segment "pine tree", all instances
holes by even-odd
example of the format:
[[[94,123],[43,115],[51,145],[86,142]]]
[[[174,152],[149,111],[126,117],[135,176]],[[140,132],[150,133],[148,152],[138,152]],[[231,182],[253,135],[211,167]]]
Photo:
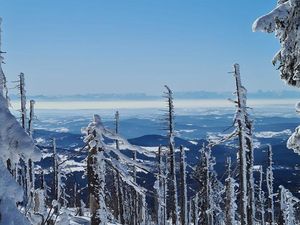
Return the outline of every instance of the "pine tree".
[[[252,27],[253,31],[258,31],[270,33],[275,33],[275,35],[279,40],[281,45],[281,49],[277,52],[273,59],[273,63],[274,65],[278,63],[278,68],[280,71],[281,79],[285,80],[287,84],[294,86],[300,87],[300,46],[299,39],[300,37],[298,31],[300,23],[300,0],[278,0],[276,8],[266,15],[259,18],[254,22]]]
[[[275,8],[269,13],[259,18],[254,22],[252,27],[253,31],[257,32],[258,31],[270,33],[275,33],[275,35],[279,40],[281,47],[279,51],[276,54],[273,59],[273,64],[276,65],[277,64],[280,71],[280,75],[283,80],[289,85],[297,87],[300,87],[300,37],[299,33],[300,19],[300,0],[278,0]],[[295,130],[295,131],[287,141],[287,148],[292,149],[298,154],[300,154],[300,125]],[[298,112],[300,112],[299,103],[296,108]]]

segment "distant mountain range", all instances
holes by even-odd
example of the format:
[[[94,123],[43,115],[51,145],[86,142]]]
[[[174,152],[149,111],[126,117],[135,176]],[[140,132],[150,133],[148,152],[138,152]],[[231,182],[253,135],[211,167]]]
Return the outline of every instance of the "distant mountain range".
[[[160,95],[150,95],[143,93],[114,94],[108,93],[103,94],[99,93],[100,94],[88,94],[66,95],[55,95],[51,96],[43,95],[38,95],[28,96],[28,99],[33,99],[41,101],[101,101],[124,100],[157,100],[163,97]],[[195,99],[225,99],[233,97],[232,92],[219,92],[197,91],[193,91],[189,92],[174,92],[174,98],[179,99],[184,99],[188,100]],[[251,99],[300,99],[300,91],[261,91],[247,93],[250,100]],[[15,100],[19,99],[19,95],[10,95],[11,100]]]

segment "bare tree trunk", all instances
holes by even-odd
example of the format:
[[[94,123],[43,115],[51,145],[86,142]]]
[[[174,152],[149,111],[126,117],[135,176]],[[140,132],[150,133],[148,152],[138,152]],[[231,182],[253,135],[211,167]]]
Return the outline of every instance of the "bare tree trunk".
[[[187,189],[186,176],[186,172],[185,155],[185,151],[183,147],[184,146],[180,146],[180,184],[181,194],[180,199],[181,217],[180,217],[182,225],[186,224],[188,219],[187,218]]]
[[[122,180],[121,180],[119,171],[117,169],[117,173],[118,189],[118,198],[119,196],[118,200],[119,202],[118,206],[119,204],[120,220],[121,224],[125,224],[124,211],[124,201],[123,199],[124,197],[122,184]]]
[[[273,192],[273,178],[274,180],[273,173],[273,154],[271,145],[269,145],[268,148],[268,166],[266,174],[267,186],[268,195],[267,200],[268,209],[267,212],[267,221],[270,225],[274,225],[275,224],[274,207],[274,201],[273,197],[274,193]]]
[[[26,132],[27,120],[26,100],[26,96],[25,85],[25,80],[24,73],[20,73],[19,78],[19,85],[21,100],[21,122],[22,126]]]
[[[98,174],[96,171],[96,163],[97,147],[93,147],[89,149],[87,163],[87,174],[88,180],[89,200],[89,205],[91,217],[91,225],[99,225],[100,223],[100,219],[98,214],[99,204],[99,188],[100,182]],[[94,137],[96,136],[94,133]]]
[[[115,133],[118,134],[119,132],[119,113],[120,112],[116,111],[115,116]],[[118,140],[114,141],[116,142],[116,149],[119,149],[119,141]]]
[[[262,187],[263,181],[263,168],[261,165],[259,169],[260,174],[259,187],[259,194],[258,192],[259,196],[260,208],[261,220],[261,225],[265,225],[265,203],[264,192]]]
[[[166,95],[168,107],[168,112],[167,116],[168,128],[169,150],[169,155],[168,157],[169,161],[168,182],[168,195],[167,208],[168,218],[172,220],[172,224],[178,225],[178,206],[177,191],[176,170],[175,150],[174,137],[174,111],[173,98],[173,94],[171,90],[168,86],[165,86],[167,90]]]
[[[5,74],[4,73],[2,69],[2,64],[4,63],[4,59],[2,55],[4,53],[6,53],[2,51],[1,44],[2,46],[1,31],[2,33],[1,26],[2,20],[0,17],[0,93],[6,100],[6,105],[8,105],[8,100],[9,102],[8,95],[8,91],[6,83],[7,83]]]
[[[138,197],[136,192],[134,189],[133,194],[133,225],[137,225],[138,223]],[[137,181],[137,175],[136,168],[137,167],[133,166],[133,179],[136,184]],[[136,150],[133,150],[133,161],[136,162],[137,156]]]
[[[34,169],[34,164],[31,159],[28,160],[29,174],[29,183],[28,183],[30,194],[30,203],[33,199],[34,191],[34,176],[35,178]],[[28,123],[28,133],[30,137],[33,137],[33,128],[34,110],[34,106],[35,102],[34,100],[30,100],[30,115]]]
[[[118,219],[121,224],[125,224],[124,211],[124,201],[123,196],[124,198],[123,191],[122,182],[119,171],[117,169],[115,170],[116,174],[116,189],[118,205],[118,211],[119,217]],[[119,132],[119,121],[120,115],[118,111],[116,111],[115,116],[115,133],[118,134]],[[119,149],[119,141],[117,140],[115,141],[116,147],[116,149]]]
[[[33,134],[33,125],[34,115],[35,117],[34,112],[34,106],[35,102],[34,100],[30,100],[30,114],[28,124],[28,133],[32,138]]]
[[[53,138],[53,182],[54,200],[55,200],[59,203],[60,194],[59,193],[59,174],[58,162],[57,155],[56,140],[57,139]],[[59,209],[59,208],[57,205],[54,209],[55,213],[57,213]]]
[[[244,126],[245,126],[244,122],[245,118],[238,118],[237,121],[238,125],[239,147],[238,153],[239,159],[239,183],[240,181],[239,190],[239,209],[241,220],[241,225],[253,225],[248,223],[248,213],[250,213],[248,207],[248,184],[247,162],[247,158],[246,142],[246,138],[244,135]],[[242,85],[241,82],[239,65],[235,63],[234,68],[234,74],[236,82],[237,103],[238,109],[238,116],[244,116],[243,114],[246,109],[245,100],[243,94],[245,90]]]

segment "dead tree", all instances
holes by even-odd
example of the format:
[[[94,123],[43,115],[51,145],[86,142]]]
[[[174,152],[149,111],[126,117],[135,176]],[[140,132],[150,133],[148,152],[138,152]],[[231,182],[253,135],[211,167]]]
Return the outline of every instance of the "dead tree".
[[[89,204],[91,216],[91,225],[99,225],[100,223],[100,219],[98,214],[99,204],[99,198],[100,192],[99,194],[100,184],[100,180],[98,174],[96,170],[96,164],[98,148],[95,146],[90,146],[89,149],[87,163],[87,174],[88,180],[89,200]],[[96,135],[96,132],[94,131],[92,135],[95,139]]]
[[[227,158],[227,168],[228,176],[225,180],[225,224],[228,225],[238,225],[238,223],[236,219],[237,210],[236,199],[236,187],[238,186],[236,182],[232,175],[231,166],[231,157]]]
[[[265,196],[264,196],[265,194],[263,190],[263,186],[262,188],[263,182],[263,167],[261,166],[259,166],[259,183],[258,198],[260,205],[260,211],[259,211],[261,216],[260,221],[261,221],[261,225],[265,225]]]
[[[105,200],[105,170],[104,151],[102,139],[101,134],[97,134],[96,127],[92,126],[87,128],[88,135],[85,141],[88,142],[88,146],[87,171],[88,184],[89,198],[89,203],[91,219],[91,225],[107,225],[107,214]],[[98,122],[100,122],[100,118],[94,116],[93,124],[97,125]]]
[[[34,112],[34,106],[35,102],[34,100],[30,100],[30,111],[28,125],[28,133],[32,138],[33,134],[33,125],[34,115],[35,117]]]
[[[177,191],[176,170],[175,147],[174,139],[175,135],[174,124],[174,110],[173,97],[173,93],[170,88],[166,85],[165,86],[165,87],[167,91],[165,93],[167,101],[168,113],[167,111],[168,139],[168,144],[169,150],[168,159],[169,163],[168,168],[168,186],[167,191],[168,189],[167,200],[167,211],[168,219],[171,219],[172,223],[173,224],[177,225],[178,223],[178,204]]]
[[[183,225],[187,223],[188,219],[187,212],[188,214],[187,207],[187,192],[186,173],[186,165],[185,150],[183,146],[180,146],[180,188],[181,192],[180,199],[180,207],[181,211],[180,212],[180,216],[181,224]]]
[[[29,175],[28,173],[29,180],[28,185],[30,193],[30,199],[33,199],[34,187],[34,180],[35,176],[34,169],[34,164],[30,158],[28,161],[28,169]],[[33,129],[34,111],[34,106],[35,102],[34,100],[30,100],[30,115],[28,123],[28,133],[30,137],[33,137]]]
[[[1,28],[2,18],[0,18],[0,93],[6,100],[8,104],[9,99],[8,98],[8,91],[6,77],[2,69],[2,64],[4,64],[4,57],[1,55],[6,52],[3,52],[1,47],[2,45],[2,40],[1,35],[2,31]]]
[[[133,193],[133,225],[137,225],[138,223],[138,197],[136,192],[134,190]],[[134,183],[137,183],[137,173],[135,165],[133,165],[133,179]],[[137,155],[136,150],[133,150],[133,160],[135,163],[137,159]]]
[[[119,132],[119,113],[120,112],[116,111],[115,116],[115,133],[118,134]],[[117,140],[115,141],[116,145],[116,149],[119,149],[119,141]]]
[[[60,199],[60,177],[59,173],[58,158],[57,151],[56,140],[54,137],[52,141],[53,153],[53,199],[57,201],[57,203],[59,203]],[[55,213],[57,213],[59,209],[59,205],[57,204],[57,206],[55,208]]]
[[[167,224],[166,205],[166,178],[165,163],[163,159],[162,147],[160,146],[159,145],[158,152],[158,156],[157,154],[158,162],[158,172],[157,179],[155,185],[155,187],[157,195],[157,224],[160,225],[165,225]]]
[[[126,223],[125,222],[124,215],[124,204],[123,196],[124,196],[123,192],[122,181],[120,177],[120,173],[119,173],[118,169],[114,169],[115,183],[117,202],[118,210],[118,221],[122,224]],[[115,133],[118,134],[119,132],[119,120],[120,116],[119,111],[116,111],[115,116]],[[119,140],[116,139],[115,142],[117,151],[119,148]]]
[[[24,199],[25,199],[24,203],[28,206],[32,200],[33,195],[32,193],[32,189],[34,185],[33,182],[34,177],[33,172],[33,166],[32,161],[33,160],[29,159],[25,162],[22,158],[20,162],[21,164],[21,171],[24,171],[20,174],[23,181],[23,187],[26,194]],[[20,95],[21,104],[20,108],[21,112],[21,124],[23,128],[26,132],[28,132],[27,127],[27,115],[26,100],[25,79],[24,73],[20,73],[19,78],[19,86],[18,84]]]
[[[241,85],[240,69],[238,64],[234,64],[234,75],[236,83],[237,106],[236,119],[237,131],[238,129],[239,143],[238,157],[239,165],[239,183],[240,181],[239,190],[239,210],[241,218],[241,225],[250,225],[254,224],[255,205],[254,202],[254,189],[253,166],[253,154],[252,131],[252,123],[249,119],[247,111],[247,106],[246,102],[247,98],[247,90]]]
[[[1,48],[2,43],[1,34],[2,30],[1,29],[2,18],[0,18],[0,93],[6,100],[7,106],[8,104],[8,93],[6,77],[2,69],[2,65],[4,62],[4,57],[1,55],[4,53]]]
[[[27,123],[27,116],[26,101],[26,97],[25,84],[25,80],[24,73],[20,73],[19,78],[19,87],[21,102],[21,122],[22,126],[26,131]]]
[[[266,173],[266,178],[268,195],[267,200],[268,209],[267,210],[267,220],[266,220],[270,225],[274,225],[275,224],[274,207],[274,199],[273,183],[274,179],[273,172],[273,154],[271,145],[268,145],[268,165]]]

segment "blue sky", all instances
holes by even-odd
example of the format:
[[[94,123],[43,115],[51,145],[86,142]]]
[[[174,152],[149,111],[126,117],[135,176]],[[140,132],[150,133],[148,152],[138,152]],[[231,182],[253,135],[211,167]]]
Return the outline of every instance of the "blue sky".
[[[251,28],[252,22],[259,16],[270,11],[275,6],[276,1],[251,0],[253,1],[229,0],[212,1],[208,0],[190,0],[186,1],[168,0],[89,0],[85,1],[73,0],[0,0],[0,15],[3,19],[2,32],[3,50],[7,51],[4,68],[9,81],[16,80],[17,75],[22,71],[26,76],[28,93],[49,95],[64,94],[109,93],[123,93],[142,92],[150,94],[159,94],[163,89],[163,85],[167,84],[175,91],[228,91],[233,89],[233,79],[229,72],[233,63],[240,62],[243,82],[249,91],[290,89],[279,78],[279,74],[271,63],[272,57],[279,48],[279,44],[272,34],[252,33]]]

